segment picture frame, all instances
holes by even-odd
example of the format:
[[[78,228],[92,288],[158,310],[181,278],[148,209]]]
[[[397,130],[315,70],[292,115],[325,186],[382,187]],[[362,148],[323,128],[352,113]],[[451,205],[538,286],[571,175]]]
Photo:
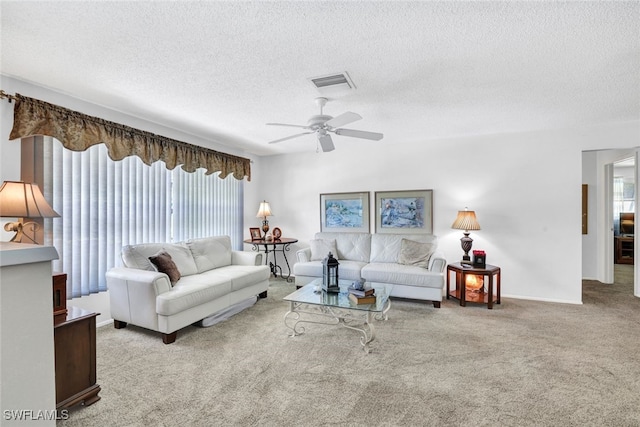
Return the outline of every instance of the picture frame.
[[[369,192],[349,192],[345,193],[330,193],[320,194],[320,232],[370,232],[370,203]]]
[[[278,240],[282,237],[282,232],[280,228],[279,227],[275,227],[272,232],[273,239]]]
[[[410,190],[406,191],[397,191],[375,192],[375,233],[426,234],[433,234],[433,190]]]
[[[262,240],[262,238],[261,229],[258,227],[252,227],[251,226],[250,231],[251,240]]]

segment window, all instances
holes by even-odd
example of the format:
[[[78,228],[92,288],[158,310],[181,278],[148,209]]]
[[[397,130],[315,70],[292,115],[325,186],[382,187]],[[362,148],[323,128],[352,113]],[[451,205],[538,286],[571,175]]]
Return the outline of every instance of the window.
[[[136,155],[117,162],[109,158],[104,144],[95,145],[83,152],[76,152],[65,149],[55,138],[44,137],[43,151],[44,195],[62,218],[45,219],[45,244],[56,246],[61,258],[53,263],[53,270],[67,273],[67,297],[74,298],[106,290],[105,271],[121,264],[120,252],[124,245],[151,242],[174,242],[213,235],[230,235],[234,249],[240,249],[242,245],[243,213],[243,182],[230,175],[223,180],[216,174],[206,176],[201,168],[194,173],[186,173],[179,167],[169,171],[160,160],[147,167]]]

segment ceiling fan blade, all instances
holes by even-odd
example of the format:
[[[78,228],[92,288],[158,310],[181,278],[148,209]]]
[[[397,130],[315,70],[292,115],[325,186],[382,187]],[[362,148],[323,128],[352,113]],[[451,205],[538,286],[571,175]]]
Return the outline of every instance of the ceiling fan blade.
[[[346,112],[339,115],[327,121],[325,125],[330,127],[335,128],[354,122],[363,118],[359,114],[351,112]]]
[[[334,132],[338,135],[353,137],[374,140],[380,140],[383,138],[383,134],[381,133],[370,132],[358,130],[348,129],[344,129],[336,129]]]
[[[309,134],[314,132],[312,131],[308,132],[305,132],[293,135],[283,138],[276,140],[274,140],[267,143],[269,144],[278,143],[284,141],[298,137],[304,135]]]
[[[287,124],[279,123],[266,123],[266,125],[284,126],[291,127],[296,127],[301,128],[308,129],[311,127],[304,125]]]
[[[325,133],[324,134],[318,133],[318,139],[321,146],[323,152],[327,152],[332,151],[335,149],[331,136],[329,134]]]

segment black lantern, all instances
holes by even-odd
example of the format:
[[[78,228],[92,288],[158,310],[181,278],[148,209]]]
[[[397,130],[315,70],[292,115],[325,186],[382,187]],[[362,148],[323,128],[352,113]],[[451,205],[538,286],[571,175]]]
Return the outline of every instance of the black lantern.
[[[339,293],[340,291],[338,283],[338,268],[339,264],[338,260],[334,258],[332,253],[330,251],[327,256],[323,260],[323,276],[322,289],[326,292],[335,293]]]

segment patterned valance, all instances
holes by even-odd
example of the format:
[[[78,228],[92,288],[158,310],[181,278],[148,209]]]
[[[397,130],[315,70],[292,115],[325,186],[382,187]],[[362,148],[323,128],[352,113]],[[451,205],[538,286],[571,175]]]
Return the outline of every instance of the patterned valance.
[[[149,165],[161,159],[170,170],[181,164],[186,172],[193,172],[200,168],[206,169],[206,175],[219,172],[222,179],[231,174],[240,181],[246,176],[251,180],[250,160],[168,138],[81,113],[35,99],[15,94],[14,123],[9,139],[41,135],[51,136],[59,140],[68,149],[75,151],[83,151],[96,144],[102,143],[106,145],[110,159],[119,160],[131,155],[139,156],[145,164]]]

